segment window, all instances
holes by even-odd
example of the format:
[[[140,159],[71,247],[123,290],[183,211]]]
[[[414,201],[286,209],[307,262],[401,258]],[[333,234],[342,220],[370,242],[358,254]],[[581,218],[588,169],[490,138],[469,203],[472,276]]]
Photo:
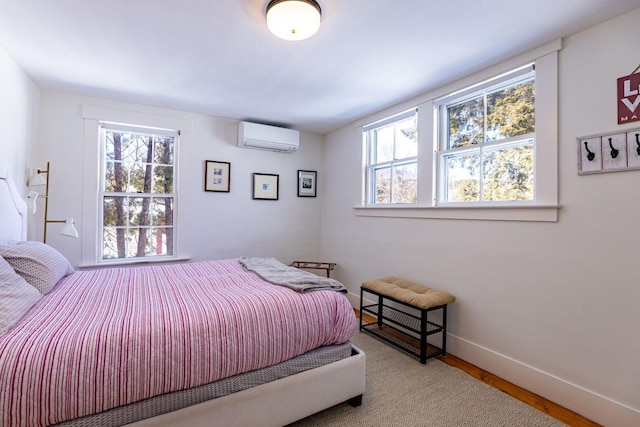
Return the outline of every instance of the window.
[[[535,195],[534,187],[535,117],[535,74],[533,66],[527,66],[434,103],[436,110],[438,129],[438,172],[435,178],[438,185],[438,203],[471,203],[532,202]]]
[[[358,164],[359,184],[354,189],[358,202],[354,209],[356,216],[379,217],[554,222],[558,220],[558,70],[558,52],[562,48],[560,39],[401,104],[396,111],[406,111],[397,115],[377,114],[353,124],[363,135],[362,161]],[[402,127],[400,123],[411,118],[412,131],[389,131],[396,143],[404,138],[413,144],[413,155],[404,159],[397,155],[386,162],[376,157],[377,132],[392,126]],[[411,175],[405,172],[403,181],[394,182],[394,169],[406,163],[412,165]],[[410,182],[415,192],[410,198],[403,198],[400,183]]]
[[[367,126],[363,130],[364,140],[366,179],[366,204],[370,205],[391,204],[409,204],[417,202],[418,145],[417,140],[417,113],[415,109]]]
[[[176,198],[176,156],[178,140],[178,132],[169,130],[137,127],[108,123],[100,123],[101,159],[99,226],[102,241],[100,259],[105,260],[172,256],[175,252],[174,245]]]

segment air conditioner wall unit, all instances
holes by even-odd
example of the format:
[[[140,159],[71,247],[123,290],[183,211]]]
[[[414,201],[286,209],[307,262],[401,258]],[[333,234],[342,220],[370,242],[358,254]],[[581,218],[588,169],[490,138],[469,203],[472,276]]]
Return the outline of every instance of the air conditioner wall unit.
[[[238,139],[237,143],[239,147],[266,150],[289,153],[297,151],[299,147],[299,131],[285,128],[242,121],[238,125]]]

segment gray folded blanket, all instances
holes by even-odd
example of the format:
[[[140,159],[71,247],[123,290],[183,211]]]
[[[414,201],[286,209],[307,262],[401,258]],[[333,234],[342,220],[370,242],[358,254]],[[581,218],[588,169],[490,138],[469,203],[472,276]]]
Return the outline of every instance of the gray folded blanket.
[[[238,261],[246,271],[253,271],[266,281],[273,284],[287,287],[299,292],[305,292],[317,290],[332,290],[346,293],[347,289],[339,281],[329,278],[322,277],[284,264],[274,258],[248,257],[240,257]]]

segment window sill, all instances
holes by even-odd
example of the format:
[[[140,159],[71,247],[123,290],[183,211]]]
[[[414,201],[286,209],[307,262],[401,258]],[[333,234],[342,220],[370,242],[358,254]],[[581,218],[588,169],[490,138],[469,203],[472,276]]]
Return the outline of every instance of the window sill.
[[[369,217],[436,219],[475,220],[510,221],[557,222],[560,205],[529,205],[517,206],[512,205],[508,206],[441,206],[437,207],[413,206],[397,206],[371,207],[357,206],[353,208],[356,216]]]
[[[174,262],[181,262],[190,260],[191,256],[178,256],[176,257],[150,258],[149,259],[139,258],[116,260],[88,263],[83,263],[79,265],[79,268],[85,268],[89,269],[94,268],[105,268],[134,265],[152,264]]]

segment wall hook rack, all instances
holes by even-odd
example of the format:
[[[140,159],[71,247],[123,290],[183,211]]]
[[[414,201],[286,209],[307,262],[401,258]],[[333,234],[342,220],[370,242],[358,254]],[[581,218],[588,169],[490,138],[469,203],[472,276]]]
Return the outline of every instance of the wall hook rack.
[[[628,130],[608,132],[577,138],[578,158],[578,174],[580,175],[633,170],[640,170],[640,128],[633,128]]]

